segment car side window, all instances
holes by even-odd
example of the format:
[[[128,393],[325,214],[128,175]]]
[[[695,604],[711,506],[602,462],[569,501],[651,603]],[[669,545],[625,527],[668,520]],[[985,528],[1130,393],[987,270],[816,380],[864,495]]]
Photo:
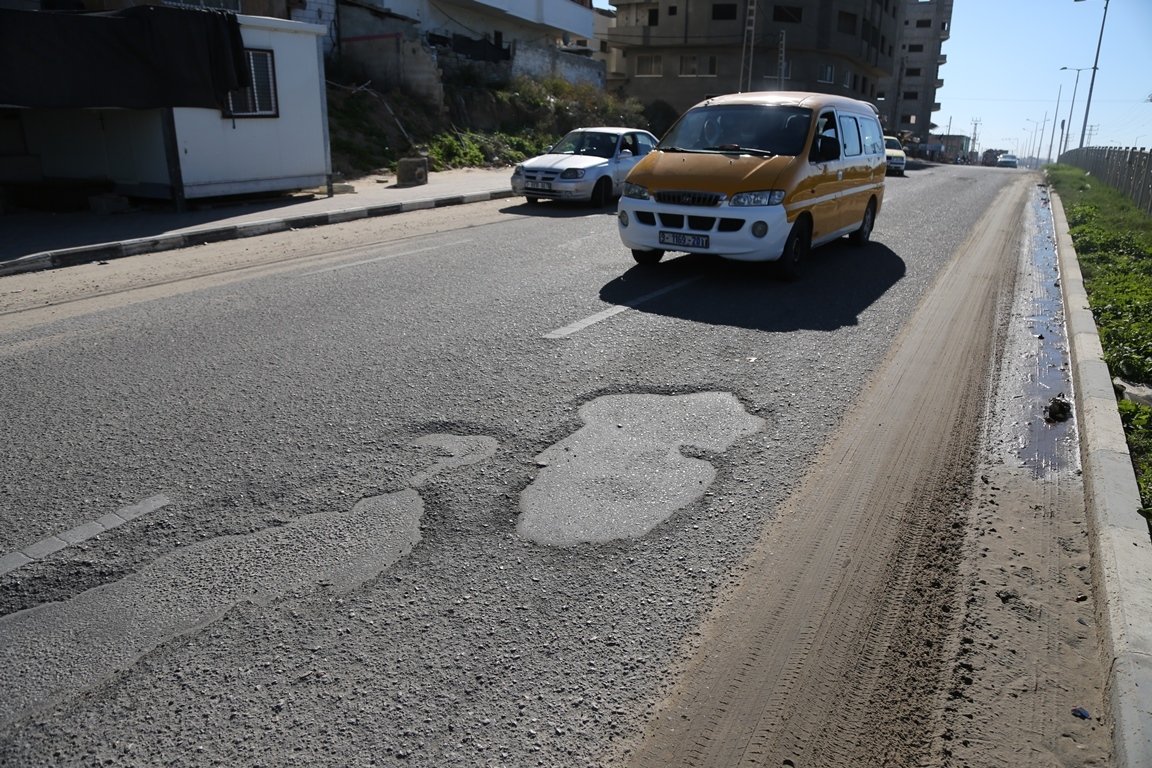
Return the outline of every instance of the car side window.
[[[862,147],[860,134],[857,122],[855,117],[847,115],[841,115],[839,119],[839,125],[841,130],[843,155],[849,157],[862,155]]]

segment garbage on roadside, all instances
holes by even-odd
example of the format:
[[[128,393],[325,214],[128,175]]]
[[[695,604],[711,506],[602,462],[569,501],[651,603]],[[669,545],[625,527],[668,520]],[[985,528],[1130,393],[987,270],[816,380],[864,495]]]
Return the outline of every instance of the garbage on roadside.
[[[1062,392],[1051,399],[1045,408],[1045,420],[1052,422],[1062,422],[1070,418],[1072,411],[1072,405]]]
[[[1088,710],[1082,707],[1076,707],[1072,709],[1072,714],[1076,717],[1081,719],[1088,720],[1092,718]]]

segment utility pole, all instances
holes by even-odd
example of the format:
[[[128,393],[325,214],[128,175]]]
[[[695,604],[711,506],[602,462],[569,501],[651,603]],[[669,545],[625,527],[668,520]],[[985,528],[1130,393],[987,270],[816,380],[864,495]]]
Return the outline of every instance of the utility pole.
[[[1105,26],[1108,8],[1109,0],[1104,0],[1104,9],[1099,34],[1094,63],[1092,69],[1092,73],[1090,81],[1089,90],[1084,116],[1082,131],[1080,139],[1080,148],[1083,148],[1088,127],[1089,114],[1093,92],[1095,79],[1098,67],[1103,35]]]
[[[1058,98],[1054,114],[1053,127],[1050,139],[1047,155],[1046,162],[1051,164],[1052,158],[1052,151],[1056,129],[1057,118],[1059,113],[1060,98],[1062,94],[1062,83],[1058,91]]]
[[[745,31],[743,43],[740,77],[738,87],[738,92],[745,92],[746,83],[748,91],[752,90],[753,72],[753,60],[756,31],[756,13],[758,0],[748,0],[746,8]]]
[[[979,127],[981,123],[981,119],[975,117],[972,122],[972,147],[973,151],[978,151],[978,137]]]

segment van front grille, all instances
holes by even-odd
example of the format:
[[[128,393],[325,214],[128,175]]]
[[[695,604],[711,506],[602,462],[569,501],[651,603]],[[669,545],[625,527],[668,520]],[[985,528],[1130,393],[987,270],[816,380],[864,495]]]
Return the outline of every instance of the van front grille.
[[[722,195],[718,193],[691,191],[657,191],[654,196],[657,202],[665,204],[688,206],[715,207],[719,205],[722,199]]]

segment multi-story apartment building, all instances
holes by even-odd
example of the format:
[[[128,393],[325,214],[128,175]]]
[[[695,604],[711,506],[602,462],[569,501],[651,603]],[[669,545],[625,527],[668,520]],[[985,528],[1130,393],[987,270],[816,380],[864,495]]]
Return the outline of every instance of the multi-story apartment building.
[[[913,145],[929,142],[929,132],[936,128],[931,116],[941,108],[936,101],[936,91],[945,84],[940,75],[940,67],[946,63],[947,56],[942,52],[942,44],[949,38],[953,0],[897,0],[903,5],[902,14],[903,27],[898,37],[899,47],[891,74],[882,79],[876,95],[876,102],[887,130],[904,136],[908,143]]]
[[[616,26],[608,31],[609,45],[623,51],[620,65],[610,68],[608,84],[647,103],[663,100],[679,111],[713,94],[759,90],[805,90],[841,94],[874,101],[882,80],[893,71],[902,27],[903,0],[688,0],[611,0],[617,11]]]

